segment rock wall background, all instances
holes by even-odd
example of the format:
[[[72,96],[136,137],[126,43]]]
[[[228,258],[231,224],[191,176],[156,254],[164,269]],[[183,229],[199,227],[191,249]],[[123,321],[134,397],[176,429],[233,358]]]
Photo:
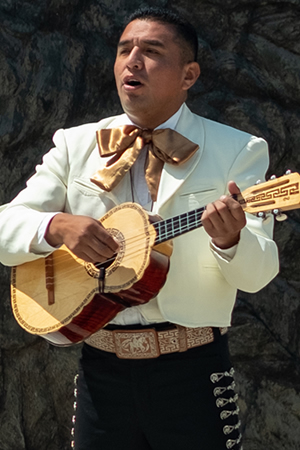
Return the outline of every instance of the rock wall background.
[[[199,60],[202,70],[202,76],[190,93],[189,104],[194,112],[263,137],[269,142],[271,158],[270,174],[282,175],[287,168],[300,171],[300,0],[184,0],[169,1],[105,0],[1,0],[0,9],[0,204],[7,202],[17,194],[43,155],[51,146],[51,136],[57,128],[93,121],[121,111],[114,85],[112,73],[115,49],[124,16],[141,5],[152,4],[172,7],[187,14],[199,32]],[[287,221],[276,225],[275,236],[281,254],[281,273],[267,288],[255,295],[239,294],[230,335],[231,353],[236,370],[244,432],[244,450],[300,450],[300,271],[300,219],[299,212],[292,211]],[[11,314],[9,292],[9,269],[0,266],[0,450],[63,450],[69,448],[73,395],[73,380],[76,370],[79,348],[59,349],[49,346],[43,339],[26,334],[15,322]]]

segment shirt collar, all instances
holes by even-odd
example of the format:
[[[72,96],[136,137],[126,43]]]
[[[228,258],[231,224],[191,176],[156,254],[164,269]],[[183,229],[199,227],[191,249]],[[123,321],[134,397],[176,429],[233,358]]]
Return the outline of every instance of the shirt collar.
[[[168,128],[174,130],[175,130],[176,127],[183,109],[184,104],[181,105],[181,106],[174,115],[169,118],[168,120],[161,124],[157,127],[154,129],[164,129]],[[130,119],[126,114],[124,114],[115,118],[111,123],[109,128],[114,128],[126,125],[132,125],[137,126]]]

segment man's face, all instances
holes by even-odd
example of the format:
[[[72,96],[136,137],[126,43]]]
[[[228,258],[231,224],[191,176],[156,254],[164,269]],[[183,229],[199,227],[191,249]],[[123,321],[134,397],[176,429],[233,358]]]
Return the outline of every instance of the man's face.
[[[147,20],[133,20],[125,29],[120,39],[114,69],[115,76],[118,92],[123,109],[134,123],[144,128],[154,128],[165,121],[177,111],[186,98],[187,85],[186,78],[188,64],[183,63],[182,51],[171,26],[158,22]]]

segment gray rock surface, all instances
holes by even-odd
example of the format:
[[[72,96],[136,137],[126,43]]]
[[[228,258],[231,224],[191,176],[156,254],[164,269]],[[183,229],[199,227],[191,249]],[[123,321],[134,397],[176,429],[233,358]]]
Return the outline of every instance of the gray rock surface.
[[[43,155],[51,146],[51,137],[55,130],[99,119],[121,111],[115,88],[112,72],[116,45],[125,15],[148,2],[117,0],[113,2],[107,0],[0,0],[0,204],[10,201],[24,185]],[[269,142],[271,159],[269,174],[282,175],[287,168],[300,171],[300,0],[184,0],[159,0],[148,3],[172,7],[187,14],[199,32],[199,60],[202,70],[201,77],[190,93],[189,105],[194,112],[263,137]],[[298,211],[292,211],[287,222],[276,224],[275,233],[281,256],[281,274],[267,287],[255,295],[239,292],[230,338],[231,355],[235,366],[243,422],[244,450],[300,450],[300,444],[300,271],[300,217]],[[80,348],[59,349],[48,345],[43,339],[25,333],[16,323],[11,314],[9,287],[9,269],[0,266],[0,450],[63,450],[69,448],[73,398],[73,383]]]

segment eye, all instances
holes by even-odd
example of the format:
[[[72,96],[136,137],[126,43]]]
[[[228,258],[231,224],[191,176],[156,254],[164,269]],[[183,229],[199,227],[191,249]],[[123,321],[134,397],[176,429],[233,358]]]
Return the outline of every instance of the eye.
[[[121,48],[123,49],[119,49],[118,54],[119,55],[125,55],[130,53],[130,49],[128,48]]]
[[[158,51],[156,49],[152,48],[147,48],[146,51],[146,53],[154,54],[158,54]]]

